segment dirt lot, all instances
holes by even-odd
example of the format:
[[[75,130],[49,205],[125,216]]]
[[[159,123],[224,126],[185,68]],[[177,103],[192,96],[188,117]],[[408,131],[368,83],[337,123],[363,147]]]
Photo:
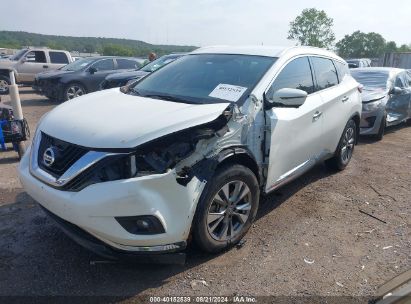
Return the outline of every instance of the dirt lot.
[[[195,249],[189,251],[187,264],[183,266],[138,265],[89,263],[98,258],[76,244],[67,237],[45,216],[37,205],[22,189],[17,177],[17,161],[15,152],[0,152],[0,295],[97,295],[118,296],[124,300],[131,300],[138,295],[283,295],[306,296],[310,295],[335,296],[347,295],[366,296],[375,294],[376,288],[388,280],[411,268],[411,127],[400,126],[389,130],[381,143],[363,139],[356,148],[352,162],[344,172],[332,174],[321,165],[292,183],[263,199],[257,220],[248,234],[243,246],[215,256],[204,255]],[[21,94],[23,110],[33,132],[40,116],[56,105],[26,89]],[[360,209],[380,218],[385,223],[359,212]],[[2,100],[8,103],[8,97]]]

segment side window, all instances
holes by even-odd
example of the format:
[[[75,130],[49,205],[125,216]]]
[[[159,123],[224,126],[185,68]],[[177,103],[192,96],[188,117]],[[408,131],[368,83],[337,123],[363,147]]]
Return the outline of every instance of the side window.
[[[305,91],[309,94],[314,92],[314,87],[310,65],[307,57],[303,57],[295,59],[286,65],[276,78],[267,93],[267,98],[272,98],[273,94],[280,89],[285,88],[299,89]]]
[[[101,71],[114,70],[114,63],[112,59],[105,59],[97,62],[92,66],[98,70],[96,71]]]
[[[60,52],[50,51],[49,54],[50,59],[51,63],[58,64],[68,64],[69,62],[69,61],[66,54],[64,52]]]
[[[27,62],[38,63],[44,63],[48,62],[46,60],[45,52],[43,51],[31,51],[25,55],[27,56],[25,57]]]
[[[333,63],[330,59],[317,57],[311,57],[316,77],[317,83],[317,91],[321,90],[337,85],[338,81],[337,72]]]
[[[395,83],[396,88],[397,87],[404,88],[406,87],[404,79],[404,73],[399,74],[396,78]]]
[[[120,69],[136,69],[140,67],[140,66],[137,61],[126,59],[116,59],[117,63],[117,68]]]
[[[333,61],[335,66],[337,70],[337,74],[339,82],[340,83],[342,82],[345,76],[350,74],[349,70],[348,65],[342,62],[338,61]]]

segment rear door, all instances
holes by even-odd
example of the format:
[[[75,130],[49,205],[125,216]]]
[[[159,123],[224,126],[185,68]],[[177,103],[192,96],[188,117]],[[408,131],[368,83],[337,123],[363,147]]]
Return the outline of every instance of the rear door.
[[[274,107],[270,109],[266,109],[266,116],[269,121],[271,134],[270,141],[268,174],[266,187],[266,191],[268,192],[306,171],[315,164],[316,160],[323,150],[321,139],[323,134],[322,129],[323,118],[322,113],[322,103],[321,96],[315,90],[312,72],[308,57],[302,56],[289,61],[276,76],[272,84],[266,93],[266,98],[271,98],[275,91],[284,88],[291,88],[305,90],[308,94],[307,99],[303,105],[297,108]]]
[[[49,60],[50,58],[49,69],[51,70],[55,70],[59,68],[68,64],[69,63],[69,59],[66,53],[65,52],[57,51],[49,51]]]
[[[86,80],[85,80],[88,91],[89,92],[91,92],[99,90],[99,86],[102,81],[103,81],[108,74],[116,72],[115,64],[113,58],[105,58],[107,59],[102,59],[98,61],[91,65],[91,67],[95,68],[96,72],[88,75]]]
[[[324,126],[322,142],[328,154],[334,153],[336,149],[341,136],[350,114],[351,109],[350,102],[351,102],[350,93],[346,83],[343,77],[339,82],[339,79],[336,66],[332,60],[328,58],[322,57],[311,56],[310,60],[312,64],[316,81],[316,90],[319,91],[323,104],[323,118]]]
[[[19,62],[16,67],[19,75],[19,82],[33,82],[36,74],[44,71],[48,70],[48,66],[47,59],[45,51],[41,50],[34,50],[28,52]]]

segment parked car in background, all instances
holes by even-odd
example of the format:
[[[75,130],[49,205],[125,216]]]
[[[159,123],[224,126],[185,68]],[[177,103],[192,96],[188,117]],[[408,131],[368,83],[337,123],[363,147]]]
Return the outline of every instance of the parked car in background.
[[[61,50],[56,50],[45,48],[26,48],[17,52],[17,53],[5,60],[0,60],[0,94],[8,94],[8,85],[10,84],[9,71],[14,70],[17,84],[29,84],[33,83],[36,74],[44,71],[55,70],[72,62],[73,60],[69,52]]]
[[[101,89],[106,89],[123,86],[127,84],[138,80],[165,65],[186,54],[178,53],[180,54],[172,54],[163,56],[157,59],[146,65],[140,69],[118,73],[114,73],[107,76],[104,81],[100,84]]]
[[[350,69],[359,68],[367,67],[371,67],[371,60],[366,58],[362,58],[364,59],[347,59],[347,62]]]
[[[385,127],[398,124],[411,119],[411,91],[410,78],[406,70],[394,68],[372,67],[374,68],[365,68],[352,70],[351,74],[357,81],[363,85],[362,94],[363,105],[360,129],[361,135],[373,135],[379,140],[383,138]]]
[[[280,48],[263,46],[253,47],[222,47],[201,48],[152,73],[124,90],[106,90],[79,97],[52,110],[39,122],[31,149],[24,156],[19,168],[20,178],[27,192],[79,243],[107,257],[124,253],[144,257],[154,254],[156,259],[161,259],[161,254],[183,250],[191,236],[204,251],[217,252],[236,245],[250,228],[258,210],[260,193],[269,193],[302,174],[324,159],[331,169],[342,170],[349,164],[356,144],[361,112],[361,100],[357,82],[350,75],[346,62],[331,52],[317,48],[303,47]]]
[[[144,60],[127,57],[113,57],[103,56],[101,57],[94,57],[82,58],[55,71],[41,73],[36,75],[33,87],[33,89],[51,99],[60,100],[64,101],[92,92],[99,90],[99,85],[105,78],[109,74],[123,70],[135,69],[140,67]]]

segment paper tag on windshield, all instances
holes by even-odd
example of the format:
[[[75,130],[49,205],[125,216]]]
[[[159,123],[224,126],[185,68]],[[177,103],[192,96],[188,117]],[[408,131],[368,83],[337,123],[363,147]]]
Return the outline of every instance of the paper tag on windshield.
[[[220,84],[208,95],[211,97],[222,99],[234,102],[238,101],[243,94],[247,89],[246,87],[237,86],[226,84]]]

